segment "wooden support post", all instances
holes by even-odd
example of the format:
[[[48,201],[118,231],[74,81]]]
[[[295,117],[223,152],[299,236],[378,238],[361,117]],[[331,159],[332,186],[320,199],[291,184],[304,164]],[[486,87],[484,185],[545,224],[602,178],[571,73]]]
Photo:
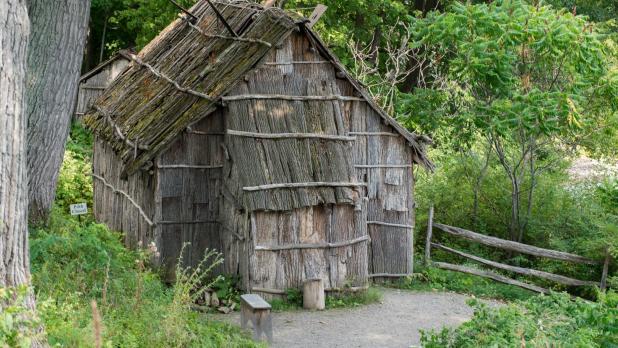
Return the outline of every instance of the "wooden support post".
[[[600,287],[601,291],[605,291],[607,287],[607,280],[609,268],[609,264],[610,262],[611,256],[609,252],[609,248],[606,248],[606,256],[603,265],[602,276],[600,284]]]
[[[321,310],[325,309],[325,295],[324,284],[322,279],[310,279],[306,280],[303,284],[303,308],[313,310]]]
[[[433,220],[434,208],[432,204],[430,207],[428,219],[427,232],[425,250],[424,262],[426,266],[430,264],[431,258],[431,243],[433,228]]]

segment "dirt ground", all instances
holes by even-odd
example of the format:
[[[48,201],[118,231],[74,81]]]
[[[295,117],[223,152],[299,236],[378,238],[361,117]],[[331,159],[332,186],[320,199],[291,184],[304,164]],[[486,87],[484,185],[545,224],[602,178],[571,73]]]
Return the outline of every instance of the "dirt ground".
[[[322,347],[374,347],[393,348],[418,346],[420,342],[419,329],[438,329],[445,326],[455,327],[471,318],[473,311],[465,302],[469,297],[459,294],[439,292],[415,292],[390,289],[383,289],[383,302],[357,308],[320,311],[294,311],[273,313],[273,321],[274,341],[271,347]],[[239,325],[239,313],[213,316],[217,320],[222,320]],[[491,305],[500,305],[500,302],[487,302]]]

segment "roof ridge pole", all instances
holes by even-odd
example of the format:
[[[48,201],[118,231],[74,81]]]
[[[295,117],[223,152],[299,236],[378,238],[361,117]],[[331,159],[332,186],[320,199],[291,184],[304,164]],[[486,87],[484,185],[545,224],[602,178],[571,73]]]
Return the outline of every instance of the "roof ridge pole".
[[[238,37],[239,36],[228,23],[224,17],[214,5],[210,0],[206,0],[215,13],[218,19],[223,23],[226,28],[234,37]]]

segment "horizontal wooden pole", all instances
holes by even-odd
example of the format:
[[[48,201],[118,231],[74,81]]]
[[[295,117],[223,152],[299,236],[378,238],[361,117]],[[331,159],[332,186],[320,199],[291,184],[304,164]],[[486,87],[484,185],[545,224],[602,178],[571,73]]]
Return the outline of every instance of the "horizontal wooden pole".
[[[305,139],[321,139],[328,140],[349,141],[353,141],[357,138],[348,136],[334,135],[325,134],[307,133],[263,133],[249,132],[234,130],[227,130],[227,134],[234,136],[255,138],[270,139],[288,139],[292,138]]]
[[[399,134],[388,132],[348,132],[348,135],[361,136],[389,136],[396,137],[400,136]]]
[[[459,228],[438,223],[434,223],[434,227],[439,228],[439,229],[452,235],[458,236],[468,240],[480,243],[485,245],[523,253],[531,255],[576,263],[595,265],[601,262],[577,255],[564,252],[541,248],[525,244],[485,235]]]
[[[186,132],[190,134],[200,135],[211,136],[223,136],[227,133],[223,132],[212,132],[200,131],[194,130],[190,128],[187,128]]]
[[[359,97],[346,96],[338,95],[328,95],[322,96],[314,95],[308,96],[290,95],[268,94],[248,94],[244,95],[240,95],[226,96],[222,97],[222,101],[227,102],[233,101],[248,100],[276,100],[299,101],[330,101],[334,100],[345,101],[364,101],[364,99]]]
[[[399,274],[385,273],[377,273],[373,274],[369,274],[368,277],[371,278],[382,277],[389,278],[398,278],[410,276],[412,274],[404,273]]]
[[[286,188],[297,188],[320,187],[362,187],[368,185],[365,183],[335,182],[308,182],[306,183],[287,183],[271,184],[247,187],[243,187],[243,191],[250,191],[248,192],[256,191],[273,189]]]
[[[367,224],[376,225],[386,226],[400,228],[408,229],[412,229],[415,228],[411,225],[403,224],[390,223],[378,221],[368,221]]]
[[[379,168],[412,168],[412,164],[374,164],[372,165],[356,165],[353,167],[358,168],[364,168],[368,169]]]
[[[213,221],[209,221],[203,220],[205,221],[160,221],[155,224],[160,225],[170,225],[189,224],[218,224],[221,222],[212,220]]]
[[[570,286],[599,286],[600,282],[589,281],[585,281],[572,278],[538,270],[531,269],[513,266],[500,263],[489,260],[454,249],[448,247],[438,243],[431,243],[431,246],[475,261],[492,267],[525,275],[537,277],[550,280],[558,283]]]
[[[181,164],[177,164],[175,165],[158,165],[157,168],[160,169],[216,169],[223,168],[223,165],[193,165]]]
[[[473,268],[441,262],[432,262],[432,265],[442,269],[460,272],[475,275],[482,277],[491,279],[500,282],[507,284],[512,285],[518,286],[525,289],[545,294],[549,294],[549,290],[547,289],[530,284],[518,281],[501,275],[493,272],[488,271],[480,270]]]
[[[367,284],[366,286],[352,287],[344,287],[340,288],[336,287],[327,288],[323,289],[327,292],[355,292],[366,291],[369,287]],[[286,295],[287,291],[279,289],[256,287],[251,288],[251,292],[258,292],[270,294],[281,295]]]
[[[282,295],[286,295],[286,290],[268,288],[254,287],[252,289],[251,287],[251,292],[258,292],[271,294]]]
[[[371,238],[367,235],[347,241],[327,243],[329,242],[321,243],[314,243],[292,244],[277,245],[267,246],[255,246],[255,250],[264,251],[279,251],[283,250],[306,249],[323,249],[343,247],[348,246],[367,241]]]

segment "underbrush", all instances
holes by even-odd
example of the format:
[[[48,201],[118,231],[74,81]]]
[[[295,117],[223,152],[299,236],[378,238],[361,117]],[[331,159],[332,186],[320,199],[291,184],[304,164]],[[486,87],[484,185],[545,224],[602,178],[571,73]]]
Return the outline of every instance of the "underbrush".
[[[108,230],[105,226],[91,222],[81,223],[55,210],[49,227],[32,231],[31,248],[33,284],[37,292],[38,311],[46,330],[49,342],[53,346],[87,347],[93,346],[98,334],[104,346],[117,347],[254,347],[254,343],[236,329],[224,324],[210,321],[190,309],[194,299],[205,286],[203,281],[211,265],[219,262],[211,255],[201,267],[194,270],[178,270],[182,273],[173,287],[167,287],[147,265],[153,248],[136,252],[125,249],[121,242],[121,235]],[[100,319],[95,316],[91,305],[92,300],[96,301]],[[100,334],[96,333],[95,324],[100,321]]]
[[[451,347],[618,347],[618,293],[611,292],[600,296],[598,302],[591,302],[580,299],[573,300],[567,293],[553,293],[548,296],[536,296],[524,301],[519,301],[500,308],[490,308],[478,301],[472,299],[469,304],[475,307],[474,318],[455,329],[443,329],[439,331],[422,332],[421,340],[425,348]]]
[[[490,298],[508,301],[517,300],[525,300],[537,295],[537,293],[477,276],[430,267],[421,266],[421,262],[417,262],[415,266],[415,272],[412,276],[396,281],[385,284],[387,286],[403,289],[418,291],[450,291],[460,293],[473,295],[480,298]]]
[[[172,286],[166,286],[149,264],[152,254],[157,252],[153,245],[138,251],[127,250],[122,243],[122,235],[94,222],[89,214],[79,219],[68,215],[69,204],[86,202],[92,208],[92,182],[90,177],[91,165],[92,137],[80,126],[74,123],[59,178],[56,204],[46,227],[30,227],[30,245],[32,281],[36,293],[38,313],[51,346],[66,347],[91,347],[99,345],[105,347],[256,347],[255,343],[237,329],[226,324],[210,321],[191,309],[196,296],[207,287],[215,284],[206,282],[211,267],[220,261],[217,255],[210,253],[201,266],[194,269],[177,269],[177,282]],[[24,344],[29,345],[10,324],[23,316],[19,306],[13,306],[13,314],[4,311],[5,316],[0,318],[0,346]]]

